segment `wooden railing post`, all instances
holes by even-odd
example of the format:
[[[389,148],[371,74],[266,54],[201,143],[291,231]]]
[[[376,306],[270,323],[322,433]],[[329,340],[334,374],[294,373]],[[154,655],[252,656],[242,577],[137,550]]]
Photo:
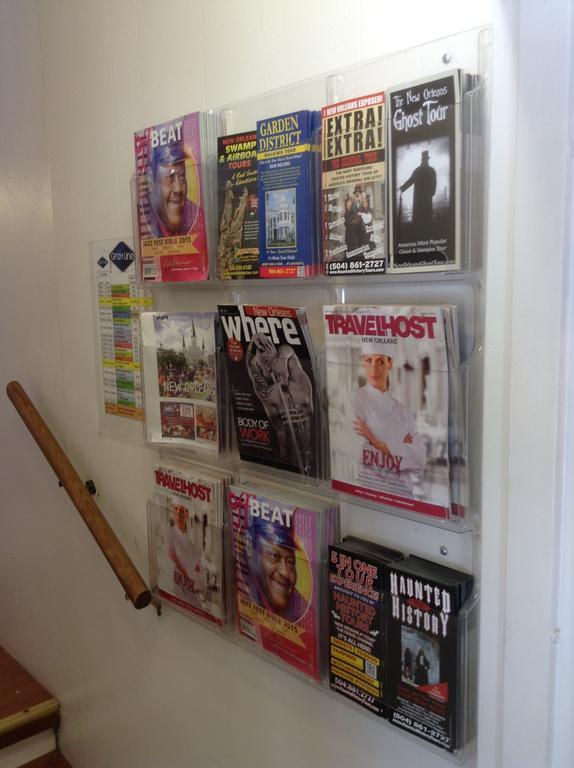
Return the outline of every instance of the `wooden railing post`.
[[[125,590],[127,596],[137,609],[145,607],[152,601],[150,591],[112,529],[64,452],[19,382],[13,381],[7,385],[7,394],[80,514]]]

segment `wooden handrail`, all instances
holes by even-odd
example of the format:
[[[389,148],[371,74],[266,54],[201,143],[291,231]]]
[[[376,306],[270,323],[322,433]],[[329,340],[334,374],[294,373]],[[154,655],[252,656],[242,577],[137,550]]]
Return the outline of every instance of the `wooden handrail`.
[[[137,609],[146,607],[151,601],[150,591],[112,529],[59,444],[19,382],[13,381],[7,385],[6,390],[9,398],[18,412],[86,524],[125,590],[126,595]]]

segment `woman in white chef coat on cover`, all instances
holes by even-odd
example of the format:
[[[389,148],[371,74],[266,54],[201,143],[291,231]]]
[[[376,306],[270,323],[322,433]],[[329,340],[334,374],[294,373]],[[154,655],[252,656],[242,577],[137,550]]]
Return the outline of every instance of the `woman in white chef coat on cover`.
[[[415,419],[405,405],[391,395],[389,391],[389,376],[399,352],[398,340],[391,337],[374,337],[363,337],[361,347],[361,362],[367,380],[367,384],[352,391],[347,410],[348,432],[357,436],[356,448],[359,467],[359,477],[367,485],[383,491],[405,495],[411,495],[413,491],[412,473],[424,470],[426,454],[424,442],[416,430]]]

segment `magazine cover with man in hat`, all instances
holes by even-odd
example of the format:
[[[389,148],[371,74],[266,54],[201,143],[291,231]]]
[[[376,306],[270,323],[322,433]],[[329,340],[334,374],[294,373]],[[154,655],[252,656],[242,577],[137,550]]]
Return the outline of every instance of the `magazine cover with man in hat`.
[[[310,504],[298,506],[296,498],[290,503],[273,492],[246,484],[231,486],[228,495],[231,520],[234,574],[234,593],[237,621],[240,634],[301,672],[319,680],[319,581],[321,530],[321,511]]]
[[[208,276],[208,248],[204,199],[203,163],[207,152],[207,122],[204,113],[196,112],[136,132],[134,137],[136,164],[137,220],[140,253],[141,277],[144,282],[173,282],[206,280]]]
[[[324,307],[332,484],[335,489],[405,510],[446,518],[450,516],[450,491],[448,446],[449,404],[449,373],[445,331],[445,308],[425,306],[362,306],[339,305]]]

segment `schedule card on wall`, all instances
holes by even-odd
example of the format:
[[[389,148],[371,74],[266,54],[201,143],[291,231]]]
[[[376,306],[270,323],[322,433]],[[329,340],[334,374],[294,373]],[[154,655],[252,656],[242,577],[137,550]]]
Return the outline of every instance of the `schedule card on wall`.
[[[127,238],[121,241],[107,240],[92,242],[90,248],[90,258],[95,277],[98,299],[98,326],[103,385],[104,408],[106,413],[143,421],[143,401],[139,339],[140,335],[140,312],[152,308],[152,298],[149,290],[137,287],[135,257],[132,240]]]

